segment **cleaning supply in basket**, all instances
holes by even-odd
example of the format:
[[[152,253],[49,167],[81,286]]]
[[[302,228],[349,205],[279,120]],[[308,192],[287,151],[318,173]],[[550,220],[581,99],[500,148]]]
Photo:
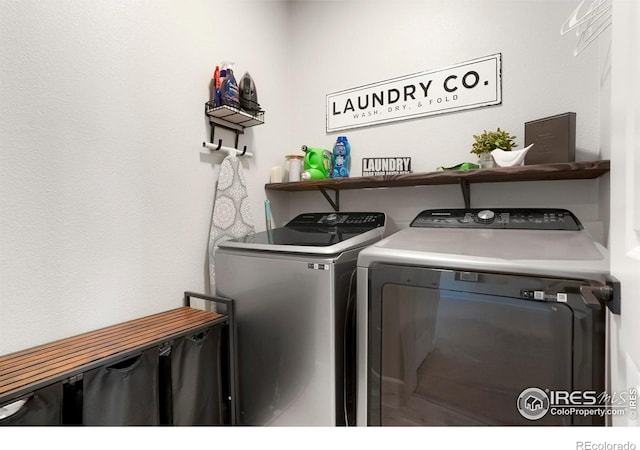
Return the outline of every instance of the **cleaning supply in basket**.
[[[227,64],[229,63],[223,62],[220,67],[219,74],[219,82],[220,88],[221,88],[226,78],[227,70]]]
[[[213,103],[213,107],[217,107],[220,106],[220,68],[216,64],[215,70],[210,83],[210,96],[209,101]]]
[[[209,85],[209,101],[214,101],[215,97],[216,74],[219,70],[219,66],[216,66],[216,68],[211,78]]]
[[[333,165],[331,173],[331,178],[337,178],[348,177],[349,173],[348,169],[350,153],[350,145],[346,136],[339,136],[333,148]]]
[[[233,71],[234,62],[224,62],[223,65],[225,72],[224,78],[221,83],[221,104],[235,108],[240,108],[239,89]]]

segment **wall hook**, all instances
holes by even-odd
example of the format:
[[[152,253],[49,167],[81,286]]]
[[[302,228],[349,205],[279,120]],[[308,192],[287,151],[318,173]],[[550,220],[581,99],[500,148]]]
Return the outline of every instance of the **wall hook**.
[[[240,156],[253,157],[253,153],[247,151],[247,147],[245,145],[242,152],[236,148],[228,147],[222,145],[222,141],[223,140],[219,139],[218,144],[203,142],[203,147],[207,148],[213,151],[221,151],[226,153],[229,155]]]

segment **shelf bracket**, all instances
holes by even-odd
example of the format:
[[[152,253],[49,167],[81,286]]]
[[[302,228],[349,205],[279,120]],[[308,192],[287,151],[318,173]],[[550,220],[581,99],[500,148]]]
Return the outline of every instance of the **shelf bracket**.
[[[228,127],[224,125],[216,124],[215,122],[211,121],[210,120],[211,131],[210,138],[210,142],[215,142],[214,137],[215,139],[215,127],[218,126],[226,129],[231,131],[235,133],[235,148],[237,149],[239,145],[239,135],[244,133],[243,130],[239,130],[234,128]]]
[[[338,190],[334,190],[335,200],[335,201],[331,198],[327,192],[327,188],[322,187],[318,187],[318,188],[327,201],[328,201],[334,210],[334,211],[339,212],[339,196],[340,192]]]
[[[464,203],[465,205],[465,209],[470,209],[470,184],[468,180],[464,178],[460,178],[459,181],[462,192]]]

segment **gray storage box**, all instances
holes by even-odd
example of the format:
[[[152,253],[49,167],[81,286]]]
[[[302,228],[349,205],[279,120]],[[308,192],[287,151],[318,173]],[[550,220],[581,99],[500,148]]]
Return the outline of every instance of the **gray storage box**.
[[[525,147],[533,143],[534,145],[527,153],[525,159],[525,165],[575,162],[575,143],[576,121],[576,113],[570,112],[563,114],[536,120],[525,123]]]

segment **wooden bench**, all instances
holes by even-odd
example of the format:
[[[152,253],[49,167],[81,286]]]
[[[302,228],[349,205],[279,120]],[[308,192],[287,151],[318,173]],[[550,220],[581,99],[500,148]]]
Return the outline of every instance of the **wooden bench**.
[[[36,390],[40,387],[64,380],[90,370],[122,359],[148,348],[222,324],[229,324],[230,381],[232,394],[235,388],[235,374],[234,365],[235,343],[233,325],[233,304],[231,300],[185,292],[183,307],[126,322],[20,351],[0,357],[0,406]],[[225,314],[204,311],[190,307],[190,297],[198,298],[224,305],[226,309]],[[232,400],[232,419],[235,419],[235,402]]]

